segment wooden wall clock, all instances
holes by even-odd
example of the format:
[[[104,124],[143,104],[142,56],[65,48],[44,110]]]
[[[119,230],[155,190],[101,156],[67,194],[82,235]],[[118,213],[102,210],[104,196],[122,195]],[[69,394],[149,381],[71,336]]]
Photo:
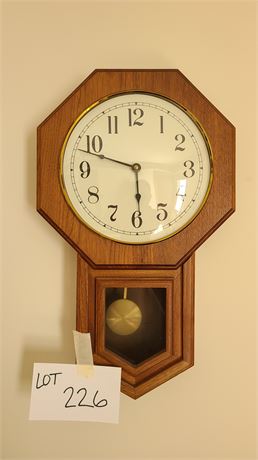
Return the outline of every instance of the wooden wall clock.
[[[38,168],[37,209],[60,234],[74,247],[78,254],[77,283],[77,330],[91,333],[95,363],[122,366],[122,391],[135,399],[193,365],[194,353],[194,251],[234,212],[235,194],[235,128],[192,84],[179,70],[95,70],[38,128]]]

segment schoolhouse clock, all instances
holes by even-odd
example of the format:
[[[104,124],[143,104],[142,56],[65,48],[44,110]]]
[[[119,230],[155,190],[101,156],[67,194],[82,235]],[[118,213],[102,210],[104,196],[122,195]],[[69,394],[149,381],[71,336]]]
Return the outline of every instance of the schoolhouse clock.
[[[77,279],[77,330],[91,333],[95,363],[122,366],[122,391],[135,399],[193,365],[194,357],[194,251],[234,212],[235,196],[235,130],[231,123],[177,70],[96,70],[38,127],[38,182],[37,209],[78,252]]]

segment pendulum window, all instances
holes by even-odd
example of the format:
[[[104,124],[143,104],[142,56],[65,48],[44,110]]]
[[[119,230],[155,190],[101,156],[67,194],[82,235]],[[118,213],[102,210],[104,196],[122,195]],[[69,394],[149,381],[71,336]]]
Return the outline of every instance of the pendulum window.
[[[130,288],[124,287],[120,288],[114,287],[110,287],[105,289],[105,347],[114,353],[118,355],[133,365],[137,365],[159,353],[163,352],[166,348],[166,288]]]

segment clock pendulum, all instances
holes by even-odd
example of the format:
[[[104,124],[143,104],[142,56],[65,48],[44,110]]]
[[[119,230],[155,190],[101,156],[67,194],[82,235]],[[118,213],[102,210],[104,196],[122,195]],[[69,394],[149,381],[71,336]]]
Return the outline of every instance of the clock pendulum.
[[[37,209],[77,251],[77,329],[82,332],[90,332],[95,364],[122,366],[122,391],[133,398],[140,396],[192,366],[194,362],[194,254],[197,249],[235,210],[235,128],[179,70],[152,70],[95,70],[38,128],[38,172]]]

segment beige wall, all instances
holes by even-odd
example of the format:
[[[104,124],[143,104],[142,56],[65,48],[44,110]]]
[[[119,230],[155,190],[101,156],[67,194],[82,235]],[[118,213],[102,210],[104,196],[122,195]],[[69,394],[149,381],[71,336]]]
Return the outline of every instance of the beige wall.
[[[3,6],[4,111],[3,185],[4,234],[3,261],[3,361],[1,374],[3,382],[3,459],[84,459],[149,460],[204,459],[255,459],[255,220],[255,120],[255,1],[203,2],[147,2],[27,1],[4,1]],[[179,68],[225,115],[237,127],[237,211],[198,251],[196,259],[196,346],[194,367],[136,401],[121,395],[121,419],[119,425],[59,422],[28,422],[32,362],[74,362],[72,330],[75,326],[75,296],[76,254],[62,239],[35,211],[36,175],[36,126],[95,68]]]

